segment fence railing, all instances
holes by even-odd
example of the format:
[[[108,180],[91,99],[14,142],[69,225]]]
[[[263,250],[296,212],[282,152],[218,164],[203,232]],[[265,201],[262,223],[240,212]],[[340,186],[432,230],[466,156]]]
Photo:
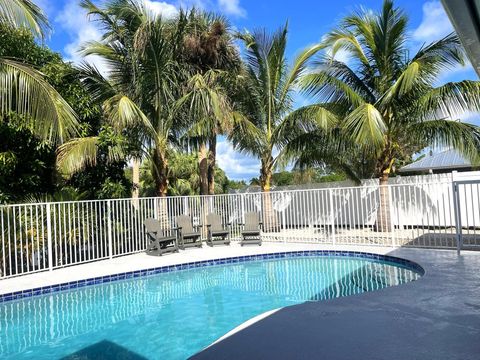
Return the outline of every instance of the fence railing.
[[[176,216],[183,214],[190,215],[195,225],[202,226],[202,235],[206,236],[205,221],[206,214],[214,212],[221,216],[225,224],[229,224],[231,240],[238,241],[245,212],[251,211],[260,212],[264,224],[263,241],[282,242],[306,242],[310,243],[451,248],[457,247],[458,236],[462,237],[464,246],[480,246],[480,183],[475,181],[452,186],[453,182],[389,185],[381,189],[377,186],[299,190],[201,196],[104,200],[6,205],[0,206],[0,278],[8,277],[145,251],[148,240],[145,235],[143,223],[146,218],[153,217],[159,220],[165,229],[174,229]]]

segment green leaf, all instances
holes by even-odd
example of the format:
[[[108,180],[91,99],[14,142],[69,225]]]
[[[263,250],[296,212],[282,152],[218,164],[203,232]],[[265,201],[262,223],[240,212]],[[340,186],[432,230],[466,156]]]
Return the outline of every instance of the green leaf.
[[[365,103],[354,110],[345,118],[343,126],[348,135],[354,139],[357,142],[363,145],[372,145],[375,149],[383,146],[385,140],[384,136],[387,129],[382,116],[375,106],[369,103]]]

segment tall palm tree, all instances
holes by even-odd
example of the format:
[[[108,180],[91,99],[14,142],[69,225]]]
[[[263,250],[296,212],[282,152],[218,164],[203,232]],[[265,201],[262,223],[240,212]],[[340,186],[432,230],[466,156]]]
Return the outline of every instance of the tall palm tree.
[[[272,35],[268,34],[263,30],[252,33],[244,33],[238,35],[245,45],[246,68],[239,94],[234,100],[241,115],[243,121],[237,121],[234,128],[229,137],[237,149],[243,152],[248,153],[259,158],[261,162],[260,175],[260,185],[263,192],[262,199],[264,230],[274,230],[278,228],[270,194],[273,171],[281,162],[280,153],[289,135],[297,126],[288,115],[293,107],[293,93],[311,57],[321,49],[321,45],[316,45],[304,50],[294,59],[293,64],[289,66],[286,59],[287,31],[287,24]],[[323,121],[330,118],[327,113]],[[327,124],[318,123],[319,127]]]
[[[478,160],[480,147],[480,129],[476,126],[455,120],[462,112],[480,110],[480,82],[468,80],[437,85],[441,74],[464,63],[464,52],[456,35],[452,34],[422,47],[411,57],[408,45],[408,19],[401,9],[394,7],[392,0],[385,0],[381,12],[366,10],[345,17],[338,27],[326,36],[324,44],[327,48],[327,53],[319,59],[311,70],[302,77],[301,85],[305,93],[317,99],[315,104],[298,110],[292,117],[310,112],[314,109],[323,108],[335,115],[337,122],[330,132],[319,130],[305,131],[292,140],[292,148],[301,154],[302,160],[324,161],[335,166],[340,164],[352,174],[358,173],[358,162],[353,157],[370,166],[371,175],[380,180],[380,206],[377,215],[377,229],[388,232],[391,228],[387,183],[396,161],[404,159],[425,146],[446,146],[455,148],[472,160]],[[347,62],[336,60],[335,56],[341,49],[351,57]]]
[[[187,129],[185,136],[198,147],[200,194],[202,195],[215,193],[215,181],[214,177],[216,158],[216,143],[217,135],[223,133],[228,133],[233,125],[233,110],[229,101],[226,90],[218,79],[220,77],[225,76],[225,73],[213,70],[209,70],[203,74],[198,73],[192,76],[188,81],[185,95],[177,101],[177,109],[187,115],[187,119],[195,119],[193,123],[186,123]],[[208,155],[206,149],[207,141],[209,146]]]
[[[45,81],[42,74],[25,63],[0,57],[0,121],[4,121],[7,113],[11,111],[24,115],[29,126],[40,139],[53,142],[60,142],[75,134],[78,126],[76,115],[69,105],[49,83]],[[15,27],[28,27],[36,36],[44,38],[49,29],[48,21],[43,11],[30,0],[0,0],[0,21]]]
[[[262,191],[270,191],[273,172],[280,160],[279,152],[283,147],[288,134],[295,129],[296,125],[288,115],[293,108],[293,93],[306,69],[309,60],[321,49],[323,45],[316,45],[304,50],[294,59],[293,64],[289,66],[286,59],[287,33],[287,24],[272,35],[268,34],[263,30],[252,33],[244,33],[238,35],[245,45],[246,72],[242,81],[241,91],[235,100],[245,121],[237,123],[230,136],[236,148],[259,158],[261,162],[260,177],[260,184]],[[324,111],[325,118],[315,118],[315,121],[320,119],[319,126],[326,126],[326,122],[330,121],[330,115]]]
[[[214,194],[215,185],[214,175],[215,171],[217,135],[227,131],[229,119],[225,115],[225,110],[228,103],[228,89],[224,86],[228,77],[235,78],[241,67],[241,62],[239,54],[234,44],[227,20],[220,16],[194,9],[184,14],[187,20],[185,35],[183,41],[183,49],[182,60],[185,64],[189,77],[186,88],[186,97],[189,97],[190,111],[185,112],[189,115],[186,123],[196,130],[194,136],[190,136],[198,149],[199,155],[200,183],[201,194]],[[213,114],[211,110],[223,110],[223,116],[218,113]],[[220,106],[212,107],[215,102]],[[216,98],[209,99],[210,94]]]
[[[143,1],[129,0],[115,0],[107,4],[105,9],[97,7],[89,0],[83,0],[82,4],[102,25],[105,31],[102,41],[96,41],[85,44],[84,55],[96,55],[105,60],[109,67],[108,80],[93,67],[84,65],[85,84],[95,97],[103,100],[103,107],[108,122],[120,133],[127,135],[133,134],[136,141],[135,152],[152,158],[157,195],[166,197],[168,184],[168,160],[167,153],[171,144],[175,141],[173,109],[175,105],[177,87],[177,65],[174,58],[178,51],[177,42],[178,32],[183,31],[177,22],[166,20],[149,12]],[[66,172],[78,171],[85,165],[95,163],[98,138],[91,137],[76,140],[62,146],[59,153],[59,162]],[[111,149],[112,158],[125,156],[128,152],[128,146],[119,146]]]

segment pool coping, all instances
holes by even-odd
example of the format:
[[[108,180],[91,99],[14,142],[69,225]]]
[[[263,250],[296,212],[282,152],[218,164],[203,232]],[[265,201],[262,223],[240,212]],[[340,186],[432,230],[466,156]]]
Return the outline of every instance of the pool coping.
[[[37,296],[102,284],[142,277],[151,276],[157,274],[203,267],[247,262],[250,261],[270,259],[277,259],[289,257],[328,256],[362,258],[380,261],[387,261],[405,267],[418,273],[422,276],[425,274],[424,268],[414,261],[394,256],[358,251],[318,250],[298,250],[294,251],[275,252],[213,259],[169,265],[102,276],[45,286],[8,293],[0,294],[0,303],[3,303]]]

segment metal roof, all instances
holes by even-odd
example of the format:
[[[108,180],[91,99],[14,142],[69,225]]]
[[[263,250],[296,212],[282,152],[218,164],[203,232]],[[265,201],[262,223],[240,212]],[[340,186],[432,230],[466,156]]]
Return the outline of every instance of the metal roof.
[[[464,168],[471,168],[472,166],[471,162],[468,160],[457,151],[452,149],[433,154],[427,154],[426,156],[419,160],[403,167],[398,172],[419,172],[433,170],[452,170]]]

